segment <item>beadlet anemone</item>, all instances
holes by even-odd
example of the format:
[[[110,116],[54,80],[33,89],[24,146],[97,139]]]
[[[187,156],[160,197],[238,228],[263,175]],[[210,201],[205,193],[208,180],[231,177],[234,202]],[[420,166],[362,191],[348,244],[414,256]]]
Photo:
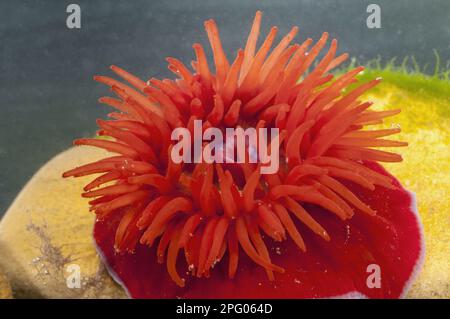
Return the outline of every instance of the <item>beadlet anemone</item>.
[[[115,65],[110,68],[130,86],[106,76],[95,76],[95,80],[107,85],[117,97],[102,97],[99,101],[116,109],[107,120],[98,120],[99,134],[107,139],[88,138],[78,139],[73,144],[94,146],[108,150],[116,155],[64,172],[64,177],[100,174],[84,188],[82,196],[90,199],[90,209],[97,215],[93,237],[111,273],[134,298],[305,298],[347,296],[396,298],[404,295],[419,267],[423,253],[421,229],[415,209],[414,197],[377,162],[401,162],[400,155],[378,149],[382,147],[400,147],[408,144],[384,138],[400,132],[400,128],[366,129],[373,125],[382,123],[384,118],[397,114],[399,110],[371,111],[371,102],[361,100],[362,94],[379,83],[380,78],[361,85],[354,84],[363,67],[357,67],[337,77],[329,73],[347,59],[347,54],[336,56],[337,42],[334,38],[325,53],[319,54],[327,45],[328,33],[324,33],[315,44],[311,38],[299,44],[291,44],[298,30],[295,26],[271,51],[278,30],[274,26],[257,50],[262,14],[257,11],[245,48],[238,51],[233,61],[229,61],[222,47],[217,26],[213,20],[205,21],[205,28],[213,53],[214,71],[208,63],[204,47],[194,43],[195,58],[190,68],[176,58],[166,58],[176,79],[151,79],[145,82]],[[174,144],[170,133],[181,126],[192,131],[194,120],[203,120],[203,130],[212,127],[223,129],[241,127],[278,128],[280,132],[279,169],[276,173],[261,175],[258,164],[248,162],[232,164],[208,163],[175,163],[169,154]],[[378,269],[379,284],[370,284],[371,269]]]

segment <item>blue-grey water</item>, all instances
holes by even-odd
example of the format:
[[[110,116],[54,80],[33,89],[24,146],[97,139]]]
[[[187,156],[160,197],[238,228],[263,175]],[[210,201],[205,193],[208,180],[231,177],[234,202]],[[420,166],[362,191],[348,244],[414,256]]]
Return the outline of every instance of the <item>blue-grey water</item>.
[[[0,217],[24,184],[39,167],[54,155],[70,146],[73,138],[92,135],[95,130],[95,118],[106,115],[107,109],[97,103],[97,97],[108,94],[107,88],[91,81],[94,74],[109,73],[108,65],[116,64],[144,78],[170,76],[165,60],[165,56],[175,56],[188,63],[193,57],[191,44],[195,42],[207,43],[203,27],[203,20],[214,18],[219,26],[224,46],[230,56],[241,46],[248,33],[255,10],[260,9],[264,11],[263,28],[265,34],[272,24],[280,27],[280,34],[287,32],[293,24],[300,26],[299,39],[310,37],[316,39],[324,30],[338,38],[341,52],[346,51],[363,62],[380,55],[384,60],[414,54],[421,65],[434,63],[433,49],[437,50],[444,61],[450,59],[450,0],[370,0],[325,1],[321,0],[284,0],[262,1],[251,0],[111,1],[49,0],[19,1],[1,0],[0,8]],[[81,6],[81,29],[73,30],[66,28],[66,6],[72,2]],[[381,29],[370,29],[366,27],[367,7],[371,2],[381,6]]]

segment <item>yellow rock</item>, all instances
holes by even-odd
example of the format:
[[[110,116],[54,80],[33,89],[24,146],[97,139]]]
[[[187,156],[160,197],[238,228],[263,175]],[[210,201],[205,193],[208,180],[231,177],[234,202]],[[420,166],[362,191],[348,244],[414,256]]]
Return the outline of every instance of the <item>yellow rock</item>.
[[[0,274],[0,299],[11,299],[12,297],[12,293],[11,288],[9,282],[6,277],[1,271]]]
[[[93,244],[92,231],[94,216],[88,212],[87,200],[80,198],[80,192],[87,179],[61,179],[61,173],[69,169],[104,157],[105,153],[96,149],[87,147],[85,148],[73,148],[58,155],[40,169],[22,190],[6,213],[0,225],[0,265],[9,279],[15,297],[24,298],[34,297],[55,298],[121,298],[126,296],[122,289],[110,278],[104,266],[100,261]]]

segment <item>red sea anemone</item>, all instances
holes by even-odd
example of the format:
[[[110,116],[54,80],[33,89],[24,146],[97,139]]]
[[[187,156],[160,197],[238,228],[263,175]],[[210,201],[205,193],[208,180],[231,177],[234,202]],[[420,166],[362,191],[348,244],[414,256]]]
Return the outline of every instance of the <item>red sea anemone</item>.
[[[211,71],[201,44],[193,44],[196,57],[191,70],[176,58],[166,58],[177,79],[151,79],[146,82],[113,65],[111,69],[131,86],[108,77],[96,76],[94,80],[108,85],[118,98],[104,97],[99,100],[119,111],[108,114],[111,120],[98,120],[99,134],[110,139],[77,139],[74,144],[95,146],[119,154],[65,172],[63,177],[101,174],[85,187],[82,196],[91,199],[90,208],[97,216],[94,232],[95,240],[111,271],[133,297],[166,298],[180,297],[273,298],[331,297],[345,294],[374,297],[399,297],[404,293],[422,253],[422,238],[412,196],[376,162],[401,162],[401,156],[377,148],[403,146],[407,143],[382,138],[400,132],[398,128],[364,130],[368,126],[381,123],[385,117],[395,115],[398,111],[370,111],[371,102],[359,101],[362,94],[380,82],[378,78],[348,91],[364,67],[358,67],[336,78],[329,72],[347,59],[347,53],[336,57],[337,42],[334,38],[325,54],[314,64],[327,42],[328,34],[324,33],[314,45],[310,38],[299,44],[290,44],[298,31],[296,26],[271,50],[278,28],[273,27],[259,49],[256,49],[262,13],[257,12],[244,50],[239,50],[233,62],[228,62],[214,20],[205,21],[205,26],[214,57],[215,73]],[[183,127],[192,130],[194,120],[204,120],[203,128],[250,127],[280,128],[280,168],[276,174],[261,175],[257,164],[247,162],[232,164],[177,164],[170,158],[172,129]],[[380,268],[381,284],[375,287],[369,284],[370,264]]]

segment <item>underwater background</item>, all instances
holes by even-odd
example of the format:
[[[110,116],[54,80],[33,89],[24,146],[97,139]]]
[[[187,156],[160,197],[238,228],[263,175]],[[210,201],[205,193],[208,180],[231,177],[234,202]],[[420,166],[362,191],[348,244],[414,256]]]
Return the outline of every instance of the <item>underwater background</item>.
[[[187,63],[194,58],[191,43],[197,42],[207,44],[202,21],[213,17],[218,24],[224,46],[231,57],[248,34],[255,11],[259,9],[264,12],[263,34],[267,33],[270,26],[276,25],[280,27],[278,39],[296,24],[300,29],[297,39],[318,38],[324,30],[339,41],[339,53],[346,52],[363,64],[378,57],[384,62],[396,57],[401,61],[406,56],[414,55],[419,65],[429,67],[424,71],[432,73],[435,62],[434,48],[443,62],[450,60],[450,0],[344,1],[283,0],[271,1],[207,0],[181,1],[47,1],[19,1],[1,0],[0,5],[0,49],[0,217],[5,211],[21,188],[39,167],[56,154],[72,145],[73,138],[91,136],[96,132],[93,118],[105,116],[109,109],[96,101],[99,97],[107,94],[105,87],[92,81],[93,74],[110,74],[109,65],[115,64],[143,78],[172,76],[166,67],[165,56],[176,57]],[[66,8],[71,2],[81,6],[81,29],[68,29],[66,25]],[[366,24],[367,15],[366,8],[371,2],[381,6],[381,29],[369,29]]]

